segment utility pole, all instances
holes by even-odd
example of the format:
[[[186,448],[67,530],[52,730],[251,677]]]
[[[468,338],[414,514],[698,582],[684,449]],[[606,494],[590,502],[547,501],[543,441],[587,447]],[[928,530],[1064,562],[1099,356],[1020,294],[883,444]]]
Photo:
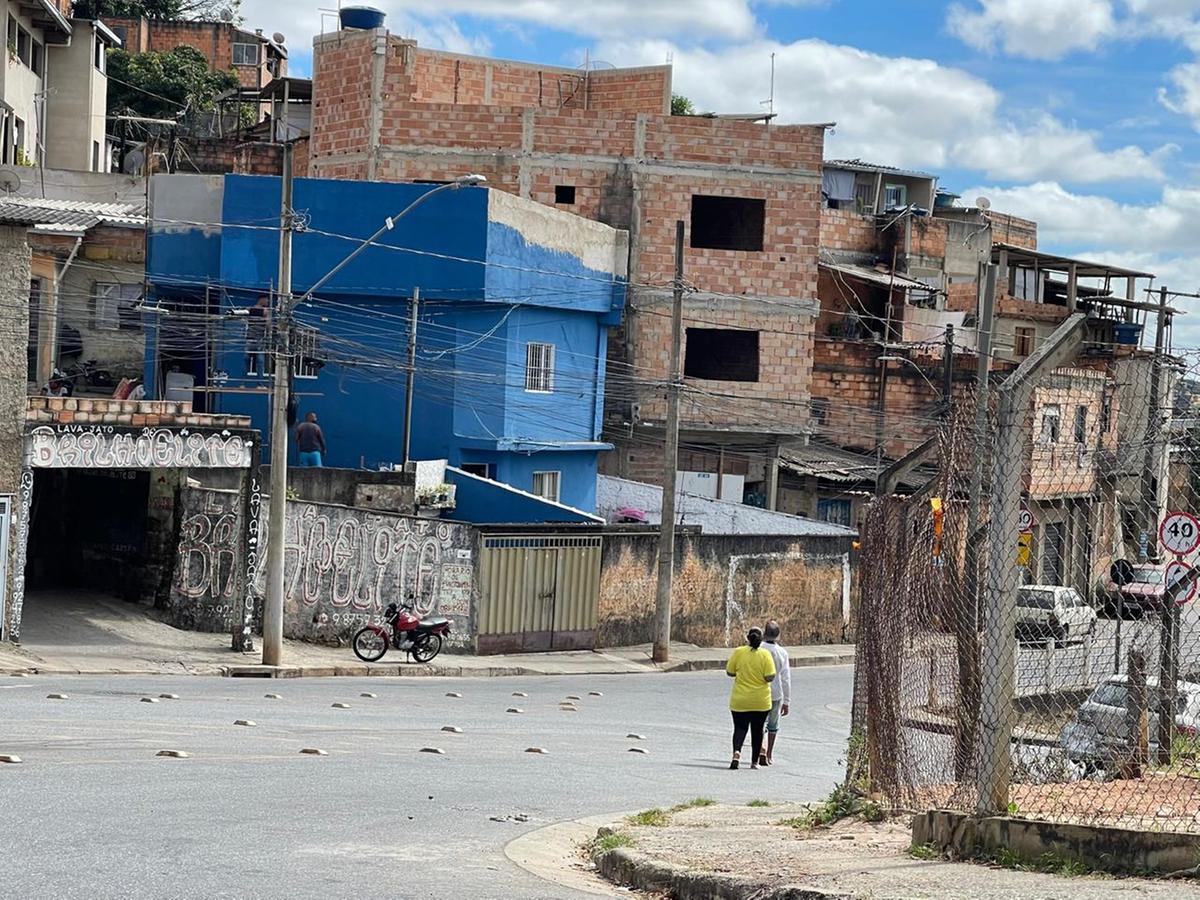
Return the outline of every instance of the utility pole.
[[[407,353],[408,376],[406,386],[403,432],[402,467],[406,467],[410,459],[411,430],[416,366],[416,351],[420,294],[420,287],[414,287],[410,305],[410,323]]]
[[[1142,477],[1142,501],[1146,518],[1145,528],[1151,542],[1157,537],[1159,525],[1166,513],[1165,473],[1167,452],[1167,433],[1163,397],[1165,342],[1168,320],[1168,290],[1165,286],[1160,289],[1155,329],[1155,346],[1151,371],[1146,420],[1146,440],[1149,456],[1144,465]],[[1158,762],[1170,762],[1174,721],[1174,698],[1178,669],[1179,608],[1165,593],[1160,625],[1159,689],[1161,694],[1157,722]],[[1162,547],[1157,547],[1157,554],[1162,562]]]
[[[949,420],[951,415],[953,400],[954,352],[954,344],[955,330],[953,324],[947,323],[946,328],[943,357],[943,393],[944,417]]]
[[[956,638],[960,696],[963,713],[962,724],[956,735],[956,776],[960,781],[968,776],[970,761],[977,733],[980,707],[980,556],[986,532],[980,526],[985,453],[984,444],[988,415],[991,350],[994,322],[997,271],[994,265],[986,264],[981,278],[982,292],[977,329],[977,372],[971,479],[968,501],[967,538],[965,553],[965,605],[957,619]]]
[[[662,489],[662,508],[658,554],[658,575],[656,597],[656,626],[652,657],[654,662],[668,662],[671,627],[671,610],[675,533],[675,504],[678,462],[679,398],[681,383],[684,227],[683,220],[677,220],[675,243],[675,270],[672,317],[672,338],[670,362],[670,381],[667,387],[667,414]]]
[[[290,343],[292,264],[293,192],[292,143],[284,142],[282,158],[282,191],[280,221],[278,288],[273,324],[276,346],[271,428],[271,470],[270,475],[266,595],[263,608],[263,665],[276,666],[281,664],[283,634],[284,554],[284,535],[286,524],[288,447],[288,429],[287,416],[291,370]]]

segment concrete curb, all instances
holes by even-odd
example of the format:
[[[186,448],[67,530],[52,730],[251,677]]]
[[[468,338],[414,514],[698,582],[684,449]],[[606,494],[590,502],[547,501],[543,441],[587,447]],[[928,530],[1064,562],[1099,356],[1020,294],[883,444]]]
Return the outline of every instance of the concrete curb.
[[[593,856],[599,872],[611,881],[638,890],[664,892],[674,900],[856,900],[856,895],[836,893],[795,885],[773,885],[758,879],[693,870],[661,862],[646,854],[625,848],[618,848]]]
[[[158,670],[146,670],[111,668],[76,668],[47,665],[0,666],[0,677],[22,673],[30,675],[191,675],[245,678],[382,677],[478,677],[482,678],[528,676],[628,675],[661,672],[690,672],[719,670],[725,667],[724,659],[685,659],[664,665],[597,661],[594,668],[562,670],[551,666],[545,668],[515,665],[503,666],[424,665],[409,663],[281,666],[275,667],[252,664],[224,665],[210,664],[178,665]],[[855,657],[852,652],[792,658],[792,668],[853,664]]]

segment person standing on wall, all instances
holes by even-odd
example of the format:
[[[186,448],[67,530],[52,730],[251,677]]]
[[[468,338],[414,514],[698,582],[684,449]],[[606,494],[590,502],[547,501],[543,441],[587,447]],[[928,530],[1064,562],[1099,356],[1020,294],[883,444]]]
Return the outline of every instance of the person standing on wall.
[[[255,376],[268,374],[266,361],[269,349],[268,340],[271,320],[270,297],[263,295],[258,298],[255,305],[249,308],[247,324],[246,365],[247,375]]]
[[[758,768],[762,750],[764,723],[772,705],[770,683],[777,676],[772,653],[761,647],[764,632],[755,626],[748,631],[746,644],[734,650],[729,659],[726,669],[727,675],[735,679],[730,698],[730,708],[734,724],[732,760],[729,769],[739,769],[740,755],[748,731],[750,733],[752,746],[752,769]]]
[[[301,467],[323,467],[323,458],[326,452],[326,445],[322,430],[317,423],[316,413],[308,412],[304,421],[296,427],[296,442],[299,453],[299,462]]]
[[[766,623],[764,630],[764,648],[772,655],[777,675],[770,683],[772,704],[766,720],[766,746],[759,756],[759,765],[769,766],[773,764],[773,752],[779,728],[780,717],[789,715],[791,681],[790,660],[786,649],[778,644],[781,633],[781,629],[777,621],[771,620]]]

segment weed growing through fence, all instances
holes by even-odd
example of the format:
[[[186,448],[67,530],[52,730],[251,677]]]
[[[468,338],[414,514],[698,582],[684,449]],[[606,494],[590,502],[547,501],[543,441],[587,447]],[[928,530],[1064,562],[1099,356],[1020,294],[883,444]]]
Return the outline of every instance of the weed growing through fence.
[[[865,797],[864,785],[841,784],[835,786],[828,799],[812,808],[804,820],[807,827],[816,827],[827,826],[843,819],[854,818],[869,822],[879,822],[885,818],[884,810],[879,804]]]
[[[1009,848],[1001,848],[993,854],[980,857],[980,862],[990,863],[999,867],[1021,871],[1058,875],[1065,877],[1076,877],[1092,874],[1093,870],[1082,861],[1055,851],[1048,851],[1036,857],[1027,857]]]

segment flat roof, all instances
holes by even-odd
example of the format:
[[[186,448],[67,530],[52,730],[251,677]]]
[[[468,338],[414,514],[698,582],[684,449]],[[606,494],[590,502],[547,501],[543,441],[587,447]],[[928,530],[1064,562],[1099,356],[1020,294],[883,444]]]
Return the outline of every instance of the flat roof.
[[[838,272],[840,274],[884,287],[889,287],[930,291],[937,290],[924,283],[890,271],[884,271],[874,268],[846,263],[820,262],[818,267]]]
[[[313,95],[311,79],[288,77],[276,77],[260,90],[259,99],[283,100],[285,84],[287,87],[288,101],[311,101]]]
[[[1101,263],[1097,263],[998,242],[993,244],[993,259],[1002,251],[1007,251],[1009,264],[1025,261],[1034,263],[1043,268],[1058,268],[1066,272],[1071,265],[1075,265],[1077,277],[1104,277],[1111,276],[1141,278],[1154,278],[1155,274]]]

